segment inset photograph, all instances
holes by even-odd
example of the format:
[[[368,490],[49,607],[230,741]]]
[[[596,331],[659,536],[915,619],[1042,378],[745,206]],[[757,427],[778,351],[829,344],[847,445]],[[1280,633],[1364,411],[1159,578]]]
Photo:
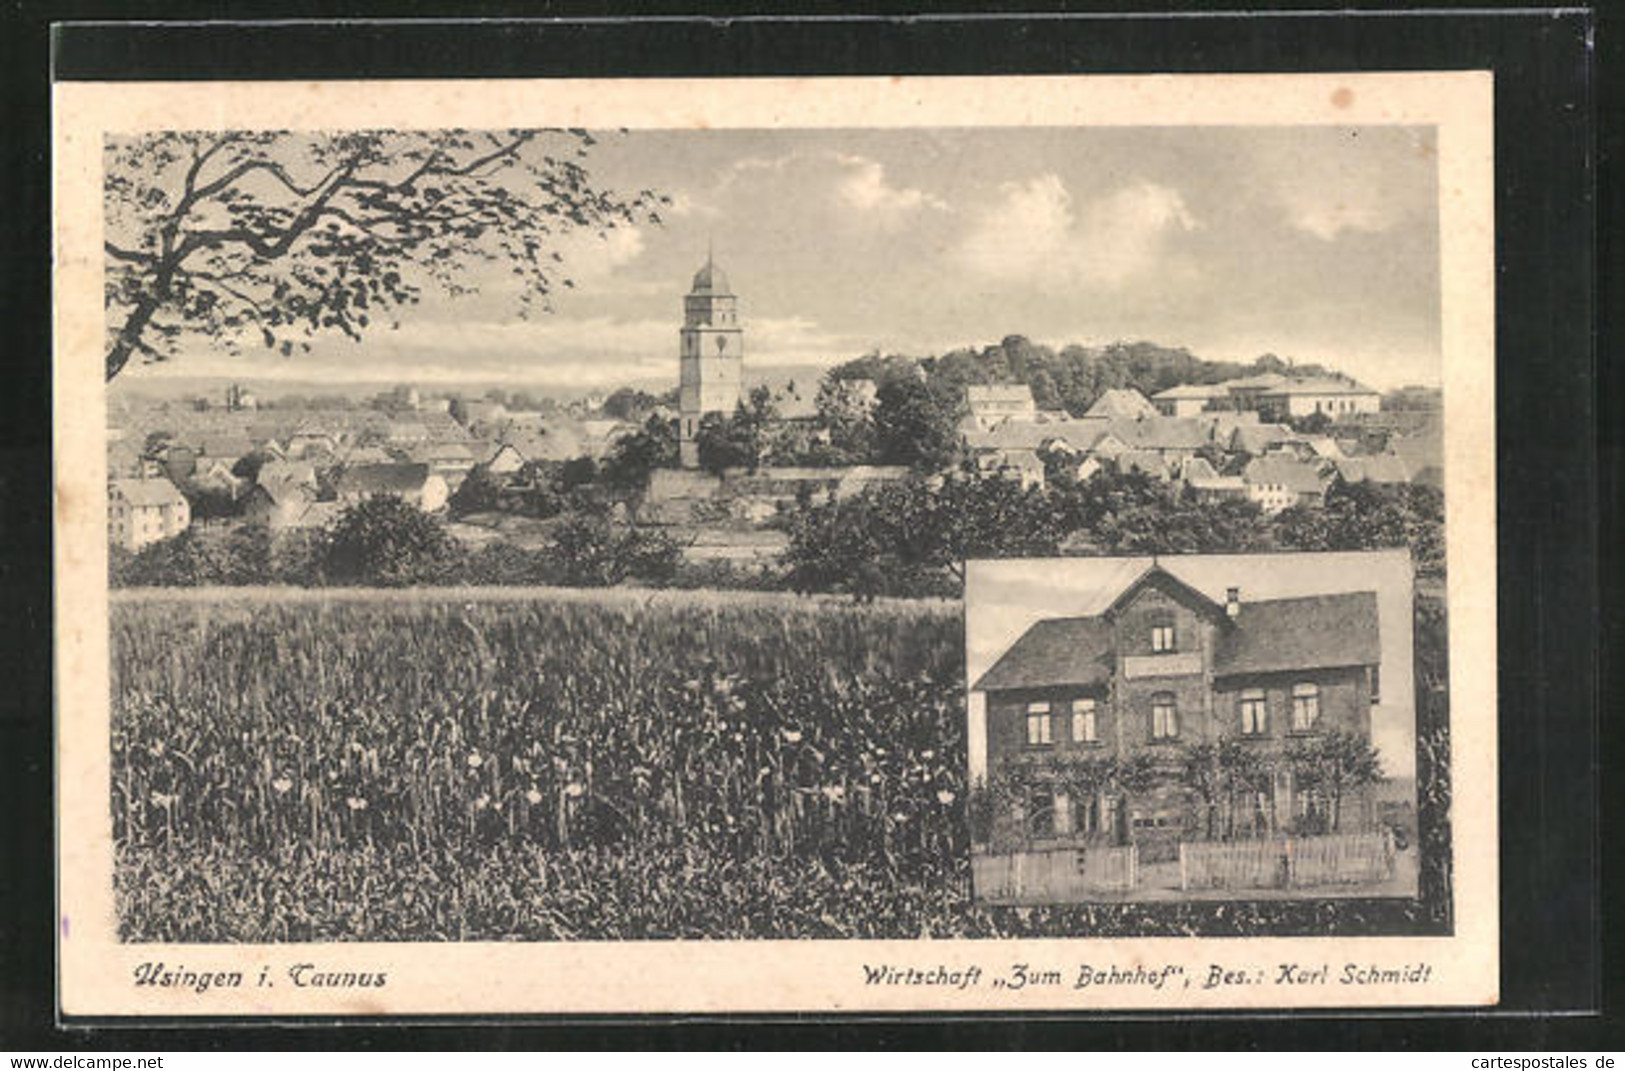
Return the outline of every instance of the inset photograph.
[[[966,566],[966,612],[974,896],[992,904],[1416,896],[1418,889],[1416,702],[1413,677],[1412,564],[1408,550],[973,561]]]

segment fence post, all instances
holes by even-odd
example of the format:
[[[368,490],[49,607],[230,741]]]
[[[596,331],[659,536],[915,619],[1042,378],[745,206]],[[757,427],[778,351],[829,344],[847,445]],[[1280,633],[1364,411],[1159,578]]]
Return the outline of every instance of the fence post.
[[[1287,888],[1295,888],[1297,883],[1296,862],[1293,839],[1289,837],[1285,839],[1285,853],[1287,876]]]
[[[1185,842],[1181,841],[1178,846],[1179,858],[1180,886],[1182,891],[1188,891],[1189,886],[1188,877],[1186,851],[1186,846]]]

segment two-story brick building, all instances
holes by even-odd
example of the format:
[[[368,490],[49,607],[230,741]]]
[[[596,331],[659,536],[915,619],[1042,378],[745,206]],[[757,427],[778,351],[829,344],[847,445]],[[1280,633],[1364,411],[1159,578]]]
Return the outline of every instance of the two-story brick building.
[[[1234,741],[1254,759],[1259,791],[1246,820],[1269,829],[1292,830],[1324,823],[1326,799],[1299,783],[1290,760],[1292,752],[1338,731],[1369,741],[1381,660],[1376,592],[1365,591],[1248,601],[1237,587],[1220,604],[1153,563],[1096,615],[1039,619],[972,686],[985,694],[988,769],[1027,783],[1012,806],[1029,839],[1118,843],[1198,836],[1203,825],[1203,803],[1190,787],[1188,768],[1195,745]],[[1132,791],[1118,779],[1079,799],[1057,784],[1056,771],[1090,764],[1140,771]],[[1345,828],[1369,821],[1372,808],[1364,790],[1339,803]]]

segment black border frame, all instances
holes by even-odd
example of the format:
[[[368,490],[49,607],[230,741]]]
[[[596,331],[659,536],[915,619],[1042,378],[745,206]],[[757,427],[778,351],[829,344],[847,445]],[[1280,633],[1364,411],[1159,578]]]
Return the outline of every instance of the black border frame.
[[[1579,1046],[1620,1042],[1619,1022],[1593,1014],[1604,1002],[1599,873],[1599,657],[1625,623],[1618,599],[1599,601],[1599,520],[1618,517],[1620,420],[1604,399],[1618,371],[1597,361],[1597,325],[1617,327],[1618,305],[1598,302],[1597,255],[1617,260],[1619,238],[1595,226],[1596,193],[1619,198],[1619,180],[1598,182],[1597,140],[1620,149],[1619,129],[1596,129],[1598,15],[1582,8],[1410,13],[1134,16],[1035,16],[795,17],[699,17],[616,22],[608,4],[473,3],[458,13],[465,18],[527,14],[574,21],[455,23],[92,24],[51,31],[51,19],[311,17],[333,13],[320,3],[221,3],[19,2],[0,36],[12,146],[2,158],[9,211],[0,215],[0,259],[14,364],[0,423],[0,588],[11,611],[0,659],[13,701],[0,705],[0,807],[10,818],[0,839],[0,884],[11,907],[0,920],[0,1044],[8,1048],[442,1047],[1041,1046],[1046,1044],[1215,1048],[1260,1044],[1359,1048]],[[211,1028],[222,1020],[186,1020],[178,1030],[54,1023],[49,384],[50,133],[48,48],[57,79],[416,77],[1224,72],[1491,68],[1496,76],[1498,530],[1500,591],[1502,1004],[1498,1012],[1149,1016],[595,1018],[487,1021],[486,1031],[391,1025]],[[418,18],[435,13],[422,4],[348,2],[348,16]],[[1599,454],[1615,463],[1603,498]]]

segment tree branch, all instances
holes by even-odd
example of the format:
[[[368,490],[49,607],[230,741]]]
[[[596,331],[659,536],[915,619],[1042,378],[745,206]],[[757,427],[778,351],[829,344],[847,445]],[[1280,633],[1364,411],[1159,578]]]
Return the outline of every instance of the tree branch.
[[[210,183],[194,191],[191,203],[196,203],[228,188],[243,177],[255,172],[263,172],[275,178],[291,192],[301,197],[313,196],[337,171],[330,172],[324,179],[307,188],[299,185],[281,164],[270,161],[254,160],[241,163]]]
[[[186,174],[184,181],[182,203],[189,204],[196,190],[196,183],[202,169],[209,159],[228,145],[236,142],[240,137],[235,134],[227,134],[218,139],[205,151],[199,153],[194,142],[193,147],[193,161]]]
[[[341,188],[357,166],[358,162],[352,162],[333,174],[325,189],[291,221],[281,234],[273,238],[260,235],[245,227],[188,232],[173,254],[172,263],[177,267],[190,255],[200,249],[213,248],[234,241],[242,243],[263,259],[275,259],[285,254],[299,237],[310,229],[330,200]]]
[[[104,248],[107,253],[116,259],[138,264],[149,265],[158,261],[156,255],[135,250],[126,250],[110,242],[104,241]]]

